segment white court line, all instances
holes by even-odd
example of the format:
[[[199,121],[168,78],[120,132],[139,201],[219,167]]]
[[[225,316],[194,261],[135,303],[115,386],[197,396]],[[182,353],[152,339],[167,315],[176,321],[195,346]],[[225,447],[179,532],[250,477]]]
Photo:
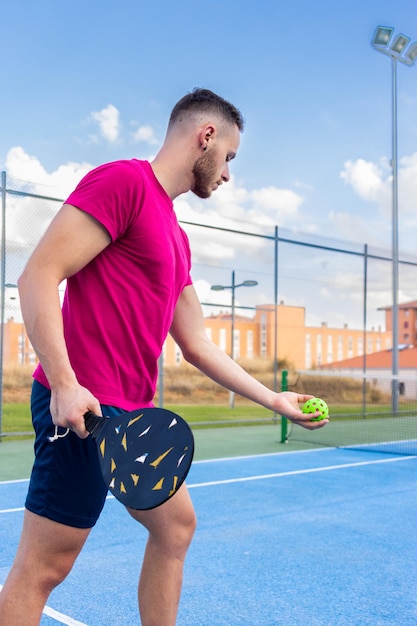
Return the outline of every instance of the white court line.
[[[16,507],[18,508],[3,509],[1,510],[0,508],[0,515],[4,513],[8,513],[23,512],[25,509],[25,507]],[[114,496],[112,495],[107,495],[106,498],[106,500],[110,499],[114,499]]]
[[[229,484],[259,480],[306,474],[364,466],[398,462],[417,459],[417,455],[412,456],[396,457],[385,459],[381,459],[370,461],[366,461],[336,465],[327,466],[307,469],[303,469],[260,475],[226,479],[214,481],[208,481],[200,483],[187,484],[188,489],[198,488],[225,484]],[[0,514],[7,513],[20,512],[24,511],[24,507],[8,509],[0,510]],[[114,495],[108,495],[106,499],[114,499]]]
[[[297,470],[261,475],[239,478],[226,479],[222,480],[191,484],[187,484],[188,489],[225,484],[251,481],[282,477],[312,473],[325,471],[329,471],[348,468],[394,462],[398,462],[413,459],[417,459],[417,456],[407,456],[405,457],[393,458],[359,462],[339,465],[335,465],[309,469]]]
[[[28,482],[29,480],[29,478],[24,478],[26,479],[16,479],[10,480],[0,481],[0,485],[15,484],[15,483]]]
[[[47,615],[47,616],[51,617],[57,621],[68,626],[88,626],[86,623],[78,621],[47,606],[43,609],[43,614]],[[0,590],[2,589],[2,585],[0,585]]]

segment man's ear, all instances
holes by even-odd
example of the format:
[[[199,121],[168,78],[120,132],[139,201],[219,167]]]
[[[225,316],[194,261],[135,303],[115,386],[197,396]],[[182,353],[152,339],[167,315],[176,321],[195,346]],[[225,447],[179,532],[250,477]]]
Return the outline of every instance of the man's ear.
[[[200,143],[203,149],[206,149],[209,143],[215,136],[217,131],[216,132],[216,127],[212,124],[207,124],[200,130],[199,137]]]

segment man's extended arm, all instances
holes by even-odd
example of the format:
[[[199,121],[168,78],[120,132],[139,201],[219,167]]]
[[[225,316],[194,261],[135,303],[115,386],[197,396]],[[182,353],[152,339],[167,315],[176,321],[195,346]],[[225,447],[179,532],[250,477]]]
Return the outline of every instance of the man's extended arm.
[[[188,286],[184,290],[177,304],[174,320],[171,329],[171,334],[181,349],[185,359],[209,377],[228,389],[237,393],[288,418],[309,429],[319,428],[327,424],[327,420],[310,421],[317,414],[304,415],[298,405],[313,396],[290,392],[276,393],[269,389],[245,371],[222,350],[209,340],[205,332],[204,321],[202,310],[193,286]]]

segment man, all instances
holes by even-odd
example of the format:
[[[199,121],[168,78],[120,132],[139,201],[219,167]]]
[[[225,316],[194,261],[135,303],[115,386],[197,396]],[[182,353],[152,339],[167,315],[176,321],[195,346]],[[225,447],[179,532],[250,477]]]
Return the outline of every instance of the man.
[[[96,451],[82,419],[87,410],[100,414],[151,406],[157,379],[157,361],[168,331],[172,334],[187,361],[224,386],[308,428],[322,427],[328,421],[314,422],[297,405],[310,397],[289,392],[276,394],[251,377],[206,337],[201,308],[190,278],[190,254],[187,237],[178,224],[173,209],[173,199],[190,190],[204,199],[229,179],[229,163],[237,154],[243,123],[239,110],[209,90],[197,89],[180,100],[172,111],[164,144],[152,163],[135,160],[116,162],[98,167],[84,178],[55,217],[19,279],[20,298],[26,329],[39,360],[32,392],[32,413],[36,436],[35,449],[36,457],[28,493],[22,536],[12,569],[0,595],[0,623],[4,626],[36,626],[50,592],[68,575],[102,509],[107,491],[99,472]],[[183,563],[195,529],[195,513],[185,484],[172,499],[152,511],[127,511],[148,530],[149,535],[138,588],[139,608],[143,626],[174,626],[182,582]],[[58,285],[67,278],[67,287],[62,312],[58,295]]]

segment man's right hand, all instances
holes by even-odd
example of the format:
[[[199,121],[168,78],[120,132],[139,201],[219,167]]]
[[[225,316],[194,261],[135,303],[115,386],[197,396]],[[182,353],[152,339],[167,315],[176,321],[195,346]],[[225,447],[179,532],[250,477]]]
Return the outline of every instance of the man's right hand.
[[[77,383],[69,386],[58,386],[51,389],[51,398],[50,409],[53,423],[58,426],[69,429],[74,432],[82,439],[86,438],[89,434],[85,427],[84,416],[87,411],[91,411],[96,414],[102,415],[100,404],[90,391]]]

